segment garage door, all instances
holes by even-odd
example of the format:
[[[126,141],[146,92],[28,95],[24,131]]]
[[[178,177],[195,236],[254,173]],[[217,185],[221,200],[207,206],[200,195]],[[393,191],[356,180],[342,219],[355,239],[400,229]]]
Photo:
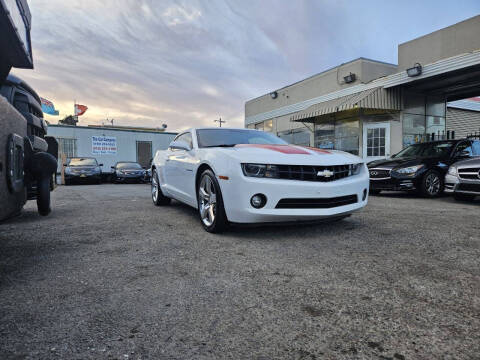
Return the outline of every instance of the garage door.
[[[149,167],[150,165],[150,161],[152,158],[152,142],[146,141],[138,141],[136,142],[137,152],[137,162],[143,167]]]

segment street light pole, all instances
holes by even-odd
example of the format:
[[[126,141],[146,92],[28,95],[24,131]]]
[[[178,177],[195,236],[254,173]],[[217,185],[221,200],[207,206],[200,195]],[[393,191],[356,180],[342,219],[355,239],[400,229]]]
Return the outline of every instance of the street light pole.
[[[226,123],[226,120],[222,120],[221,117],[219,119],[215,119],[214,122],[218,122],[219,123],[219,127],[222,127],[222,123]]]

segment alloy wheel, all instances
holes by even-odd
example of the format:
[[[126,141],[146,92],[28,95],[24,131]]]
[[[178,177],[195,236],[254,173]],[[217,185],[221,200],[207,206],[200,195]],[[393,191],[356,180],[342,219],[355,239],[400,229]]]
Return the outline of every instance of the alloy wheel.
[[[156,202],[158,198],[158,182],[156,178],[156,174],[154,173],[151,180],[151,188],[152,198],[154,202]]]
[[[431,195],[435,195],[439,193],[440,191],[441,182],[439,177],[436,174],[432,173],[433,174],[429,174],[425,180],[425,184],[427,192]]]
[[[200,216],[203,223],[208,227],[212,225],[215,220],[217,203],[216,202],[216,193],[215,186],[212,180],[209,175],[204,175],[201,180],[200,185],[198,190],[199,206]]]

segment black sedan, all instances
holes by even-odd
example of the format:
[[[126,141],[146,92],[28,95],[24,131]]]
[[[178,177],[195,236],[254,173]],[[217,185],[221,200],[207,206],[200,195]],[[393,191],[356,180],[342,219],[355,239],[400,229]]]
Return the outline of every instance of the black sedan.
[[[117,162],[112,168],[113,172],[112,176],[113,176],[112,180],[116,183],[137,182],[137,183],[144,182],[145,176],[145,169],[143,169],[141,165],[136,162]]]
[[[69,185],[73,183],[93,183],[100,184],[102,177],[101,167],[104,164],[98,164],[95,158],[82,157],[84,158],[71,158],[65,165],[64,171],[65,185]]]
[[[377,194],[384,190],[415,190],[420,194],[427,197],[435,197],[441,194],[444,189],[444,179],[450,165],[457,161],[480,155],[480,140],[462,139],[460,140],[450,140],[421,143],[412,145],[404,149],[389,159],[373,161],[368,164],[370,176],[370,194]]]

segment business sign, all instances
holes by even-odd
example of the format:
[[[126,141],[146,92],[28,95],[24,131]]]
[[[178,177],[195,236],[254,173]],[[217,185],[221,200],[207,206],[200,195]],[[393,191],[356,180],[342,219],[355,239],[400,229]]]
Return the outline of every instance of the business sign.
[[[92,136],[92,155],[117,155],[117,146],[116,137],[102,136]]]

